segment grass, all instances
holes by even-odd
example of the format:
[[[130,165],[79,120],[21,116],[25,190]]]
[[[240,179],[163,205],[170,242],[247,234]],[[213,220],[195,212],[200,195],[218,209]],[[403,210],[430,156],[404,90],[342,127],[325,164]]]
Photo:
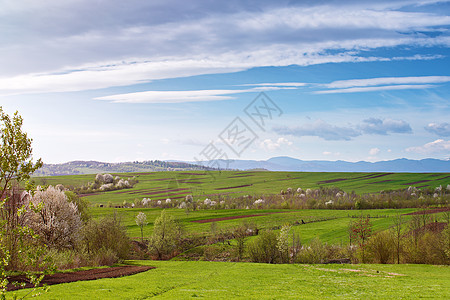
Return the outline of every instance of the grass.
[[[416,265],[278,265],[243,263],[200,262],[180,261],[131,261],[132,264],[154,266],[157,268],[143,273],[121,278],[79,282],[51,286],[49,292],[42,295],[38,299],[189,299],[193,298],[218,299],[306,299],[331,298],[352,299],[410,299],[417,298],[450,299],[450,268],[446,266]],[[20,297],[23,291],[17,293]]]
[[[153,200],[163,200],[167,198],[176,199],[182,199],[188,194],[192,194],[196,200],[220,194],[233,197],[247,194],[256,196],[277,193],[290,187],[294,189],[299,188],[338,187],[347,192],[355,192],[359,194],[395,189],[404,189],[411,185],[418,187],[435,187],[440,185],[447,186],[450,182],[449,173],[346,173],[332,172],[328,173],[312,172],[280,172],[258,171],[237,171],[191,172],[170,172],[135,173],[113,174],[125,178],[136,175],[139,181],[132,189],[105,192],[85,197],[93,204],[108,204],[121,205],[123,201],[132,202],[136,199],[149,198]],[[80,186],[94,180],[95,175],[73,175],[71,176],[36,177],[32,179],[38,184],[50,184],[55,185],[60,183],[66,186]]]
[[[241,210],[205,210],[193,211],[188,214],[182,209],[166,209],[167,214],[174,216],[178,220],[187,234],[210,234],[211,223],[196,223],[191,221],[217,218],[259,214],[264,214],[260,216],[220,221],[216,222],[217,230],[224,230],[231,229],[240,225],[244,222],[253,223],[260,228],[271,228],[288,223],[292,224],[296,221],[301,223],[301,219],[307,222],[321,218],[330,218],[330,220],[305,224],[293,227],[293,230],[299,233],[303,242],[308,242],[315,237],[319,237],[324,242],[348,242],[348,237],[347,228],[352,216],[358,216],[362,213],[381,217],[372,219],[375,231],[383,230],[392,226],[392,219],[398,214],[405,214],[418,210],[416,209],[389,209],[356,211],[348,210],[264,210],[257,209]],[[149,208],[123,209],[103,208],[91,208],[91,212],[94,219],[113,214],[115,211],[121,217],[122,223],[126,228],[128,233],[131,237],[140,237],[140,228],[136,225],[135,220],[136,215],[140,212],[144,212],[147,216],[148,225],[144,227],[144,236],[147,237],[151,236],[154,221],[161,214],[161,209]],[[411,216],[405,216],[406,220]]]

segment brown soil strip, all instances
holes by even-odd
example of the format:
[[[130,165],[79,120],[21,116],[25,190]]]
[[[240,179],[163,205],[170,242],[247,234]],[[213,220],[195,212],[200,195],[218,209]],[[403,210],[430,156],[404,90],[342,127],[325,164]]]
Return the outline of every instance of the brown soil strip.
[[[195,220],[190,222],[201,223],[207,223],[220,221],[236,219],[246,218],[250,217],[263,216],[267,214],[253,214],[251,215],[232,216],[226,217],[216,218],[201,220]]]
[[[409,183],[405,183],[402,185],[412,185],[416,184],[423,183],[431,181],[432,180],[423,180],[414,182]]]
[[[430,214],[439,213],[441,212],[450,211],[450,208],[448,207],[446,208],[439,208],[427,210],[420,211],[404,214],[405,215],[417,215]]]
[[[208,175],[204,173],[180,173],[178,174],[189,175],[204,176]]]
[[[348,180],[350,179],[344,178],[338,178],[336,179],[326,180],[317,182],[317,184],[325,184],[337,182]]]
[[[208,219],[202,220],[198,220],[192,221],[190,222],[201,223],[207,223],[219,221],[228,220],[245,218],[252,217],[261,216],[265,216],[271,214],[285,213],[289,213],[289,211],[281,211],[277,212],[271,212],[260,214],[254,214],[237,216],[233,216],[217,218]]]
[[[246,175],[237,175],[227,177],[229,178],[233,178],[246,177],[250,177],[255,175],[253,174],[248,174]]]
[[[57,273],[50,275],[46,275],[40,284],[45,284],[50,285],[73,282],[80,281],[93,280],[105,278],[115,278],[119,277],[132,275],[150,270],[156,268],[149,266],[118,266],[120,267],[115,267],[96,269],[87,270],[65,273]],[[28,280],[24,275],[19,275],[8,278],[9,282],[15,282],[25,283],[25,288],[30,288],[34,287]],[[13,285],[9,283],[7,287],[7,291],[12,291],[17,290],[22,288]]]
[[[216,188],[216,190],[224,190],[229,189],[240,188],[245,187],[252,186],[252,184],[245,184],[247,185],[234,186],[230,187]]]
[[[370,182],[366,184],[377,184],[389,182],[394,181],[392,180],[382,180],[384,181]]]

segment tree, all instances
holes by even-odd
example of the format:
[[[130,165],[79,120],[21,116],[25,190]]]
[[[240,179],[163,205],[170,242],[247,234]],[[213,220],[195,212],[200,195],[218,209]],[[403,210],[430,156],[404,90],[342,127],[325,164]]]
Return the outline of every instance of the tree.
[[[395,250],[396,252],[396,256],[397,264],[401,263],[400,262],[400,256],[402,240],[403,230],[403,226],[404,222],[402,218],[402,215],[398,214],[397,214],[393,220],[394,224],[394,225],[391,230],[392,232]]]
[[[0,147],[0,182],[1,186],[0,195],[0,199],[4,199],[7,191],[11,188],[12,181],[13,182],[19,183],[30,178],[31,174],[43,165],[42,160],[38,158],[37,162],[33,165],[32,156],[32,150],[31,145],[32,141],[22,129],[23,120],[16,110],[16,112],[12,118],[3,111],[2,107],[0,107],[0,130],[1,134]]]
[[[35,240],[35,236],[31,230],[25,226],[22,226],[25,198],[25,194],[21,193],[18,187],[18,185],[28,179],[32,173],[42,166],[42,162],[39,158],[36,163],[33,163],[31,145],[32,141],[22,129],[23,119],[16,111],[12,118],[2,110],[0,106],[0,298],[4,298],[7,284],[6,269],[14,269],[17,265],[17,259],[19,254],[29,254],[29,258],[37,258],[36,251],[29,253],[29,248],[23,241],[25,237],[29,238],[31,241]],[[40,280],[34,274],[30,274],[29,279],[38,286]],[[29,264],[34,263],[35,259],[27,263]]]
[[[165,210],[163,210],[160,216],[155,220],[154,225],[153,233],[151,237],[149,245],[152,250],[156,253],[157,257],[161,260],[165,256],[170,255],[176,249],[178,238],[179,232],[177,224],[172,216],[167,215]]]
[[[27,213],[26,224],[36,232],[40,237],[43,243],[48,246],[59,249],[68,248],[74,248],[79,240],[79,235],[82,224],[80,216],[76,204],[69,202],[64,192],[57,189],[50,185],[45,191],[37,191],[30,201],[34,207],[40,206],[40,210],[36,212],[31,210]]]
[[[143,230],[144,226],[148,224],[147,220],[147,216],[143,212],[139,212],[139,214],[137,215],[135,220],[137,225],[140,227],[141,233],[141,240],[143,243]]]
[[[364,217],[362,214],[356,221],[352,222],[350,226],[351,230],[351,234],[352,240],[357,241],[362,255],[362,261],[365,262],[365,248],[367,241],[371,235],[372,233],[372,225],[368,216]]]
[[[288,225],[284,225],[281,229],[277,237],[277,247],[280,254],[280,257],[281,263],[289,263],[289,232],[291,228],[292,227]]]

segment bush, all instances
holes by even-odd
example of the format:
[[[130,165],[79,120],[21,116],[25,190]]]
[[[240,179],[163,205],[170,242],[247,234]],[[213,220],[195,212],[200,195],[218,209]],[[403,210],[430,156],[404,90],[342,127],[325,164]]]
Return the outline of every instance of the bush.
[[[261,263],[277,263],[279,259],[279,252],[277,248],[277,236],[275,232],[270,230],[265,230],[260,233],[248,246],[248,253],[251,261]]]
[[[313,239],[308,247],[303,247],[299,253],[297,254],[296,263],[306,263],[311,264],[324,263],[327,259],[327,252],[326,245],[324,245],[318,238],[314,238],[316,239]]]
[[[125,228],[122,226],[120,221],[115,214],[112,216],[106,217],[98,221],[90,221],[83,229],[82,245],[84,249],[89,255],[92,258],[99,258],[96,260],[104,262],[106,261],[105,257],[115,257],[115,262],[125,259],[128,257],[131,242],[127,235]],[[104,257],[101,259],[98,257]]]
[[[392,234],[388,231],[383,231],[378,233],[371,237],[367,244],[367,253],[369,257],[371,257],[374,262],[384,264],[393,262],[393,255],[395,252],[395,247],[394,240]]]

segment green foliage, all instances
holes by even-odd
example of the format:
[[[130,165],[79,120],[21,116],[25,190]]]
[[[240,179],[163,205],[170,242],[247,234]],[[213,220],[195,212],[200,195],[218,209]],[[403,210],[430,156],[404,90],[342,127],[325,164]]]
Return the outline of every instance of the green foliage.
[[[86,198],[82,197],[80,197],[75,193],[72,191],[65,191],[65,196],[66,194],[67,199],[70,203],[74,203],[77,207],[79,214],[80,212],[80,217],[83,222],[86,223],[88,222],[90,218],[89,207],[89,202]]]
[[[319,238],[314,238],[311,242],[309,246],[303,248],[298,254],[296,260],[297,263],[306,263],[313,264],[324,263],[327,258],[327,250],[325,244],[322,243]]]
[[[99,220],[91,220],[84,226],[82,234],[82,248],[92,257],[97,257],[98,264],[110,264],[127,258],[130,247],[130,240],[126,233],[125,229],[121,224],[120,219],[115,215],[105,217]],[[107,261],[101,257],[108,257]],[[111,259],[112,257],[116,259]]]
[[[28,279],[36,287],[28,294],[33,294],[37,293],[37,287],[43,277],[32,271],[43,268],[48,270],[48,264],[41,246],[36,244],[37,236],[28,227],[23,225],[23,217],[25,210],[26,195],[20,193],[17,187],[18,185],[29,178],[32,173],[42,166],[42,162],[40,159],[34,164],[32,160],[32,152],[31,143],[32,141],[22,129],[23,119],[17,112],[11,117],[3,111],[2,107],[0,107],[0,299],[4,299],[6,287],[8,283],[7,274],[7,270],[26,270]]]
[[[0,163],[0,185],[1,183],[0,199],[3,199],[7,190],[10,186],[11,181],[21,182],[28,179],[32,173],[42,166],[42,162],[40,158],[34,165],[32,159],[32,150],[31,145],[32,141],[22,129],[23,119],[16,111],[12,118],[0,108]]]
[[[277,240],[277,235],[274,231],[270,230],[265,230],[260,232],[260,233],[254,240],[249,243],[248,248],[248,254],[252,262],[267,263],[277,263],[279,259],[279,252],[277,248],[278,241]]]
[[[158,259],[162,259],[167,257],[173,254],[176,249],[178,241],[180,237],[180,231],[178,226],[173,217],[167,214],[165,210],[162,210],[160,216],[155,220],[154,224],[153,233],[150,239],[149,247],[151,248],[156,255]]]
[[[379,263],[384,264],[392,262],[395,251],[395,241],[393,236],[390,231],[386,230],[373,235],[370,239],[367,244],[367,248],[368,256],[373,258],[374,263]]]

